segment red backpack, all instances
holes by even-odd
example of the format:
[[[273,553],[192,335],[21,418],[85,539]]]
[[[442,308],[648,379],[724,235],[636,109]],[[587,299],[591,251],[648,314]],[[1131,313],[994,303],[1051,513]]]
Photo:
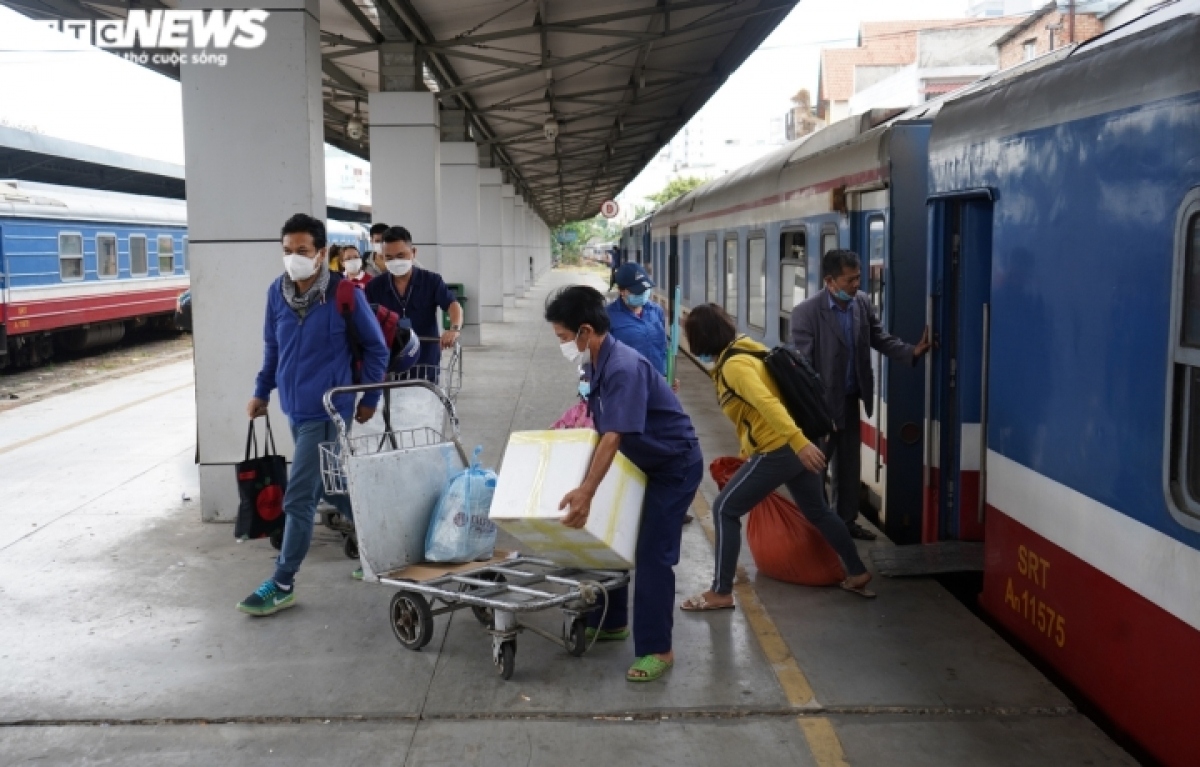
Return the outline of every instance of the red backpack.
[[[363,347],[352,320],[356,305],[355,294],[361,290],[348,280],[342,279],[337,283],[336,294],[337,310],[345,320],[352,359],[352,380],[355,385],[362,383]],[[370,304],[371,309],[379,325],[386,345],[393,355],[396,353],[396,341],[401,322],[400,315],[379,304]]]

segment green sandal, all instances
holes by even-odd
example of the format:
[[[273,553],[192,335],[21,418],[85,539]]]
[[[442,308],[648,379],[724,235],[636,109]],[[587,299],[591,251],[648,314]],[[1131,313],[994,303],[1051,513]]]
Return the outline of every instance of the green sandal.
[[[627,673],[627,682],[647,682],[654,681],[662,677],[664,673],[673,666],[673,661],[663,661],[653,655],[648,655],[640,658],[632,665]],[[641,672],[641,675],[635,675],[635,672]]]
[[[630,635],[630,631],[628,627],[615,630],[602,629],[598,630],[589,626],[585,633],[586,641],[590,643],[594,641],[601,642],[622,641],[628,639]]]

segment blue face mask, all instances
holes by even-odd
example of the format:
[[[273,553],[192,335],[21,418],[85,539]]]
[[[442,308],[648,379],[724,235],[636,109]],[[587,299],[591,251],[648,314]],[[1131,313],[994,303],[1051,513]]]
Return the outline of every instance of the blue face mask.
[[[849,302],[852,300],[852,296],[848,294],[842,289],[838,289],[834,296],[837,300],[844,302]]]
[[[590,396],[590,383],[587,381],[580,381],[578,387],[578,391],[580,396],[586,399]]]
[[[708,365],[712,365],[714,361],[714,357],[711,355],[703,354],[701,355],[695,355],[698,360],[703,364]]]
[[[638,308],[643,306],[647,303],[649,296],[648,292],[640,295],[629,293],[625,298],[626,303],[633,308]]]

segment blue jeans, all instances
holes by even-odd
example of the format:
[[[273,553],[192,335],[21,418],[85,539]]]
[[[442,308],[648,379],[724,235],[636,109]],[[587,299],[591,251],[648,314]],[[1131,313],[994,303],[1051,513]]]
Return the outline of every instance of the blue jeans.
[[[348,518],[352,517],[349,497],[345,495],[325,495],[320,470],[319,443],[337,441],[337,430],[331,420],[290,424],[295,447],[283,506],[286,522],[280,554],[277,558],[274,579],[277,584],[284,586],[291,585],[310,547],[313,535],[314,517],[318,502],[323,496]]]

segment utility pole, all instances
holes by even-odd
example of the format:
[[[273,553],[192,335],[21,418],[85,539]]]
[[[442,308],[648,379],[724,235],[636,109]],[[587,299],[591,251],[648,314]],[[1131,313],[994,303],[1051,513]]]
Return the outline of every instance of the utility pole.
[[[1075,16],[1076,4],[1075,0],[1069,0],[1068,23],[1068,37],[1069,43],[1075,43]]]

